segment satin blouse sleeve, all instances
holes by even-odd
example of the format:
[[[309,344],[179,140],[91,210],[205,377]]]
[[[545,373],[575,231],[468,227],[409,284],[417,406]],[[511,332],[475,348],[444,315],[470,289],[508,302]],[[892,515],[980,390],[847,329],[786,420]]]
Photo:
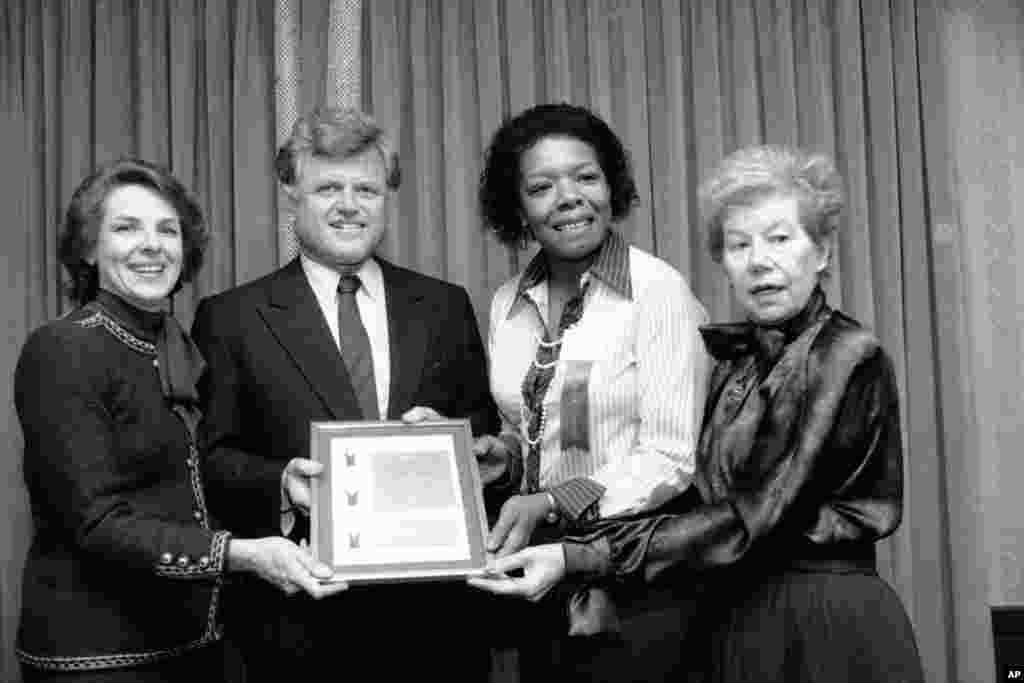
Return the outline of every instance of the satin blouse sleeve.
[[[897,388],[891,362],[878,347],[855,366],[843,383],[836,385],[821,377],[809,390],[807,421],[785,457],[757,485],[705,503],[682,515],[664,515],[604,524],[590,534],[568,540],[564,546],[568,572],[586,577],[654,580],[670,568],[704,569],[736,563],[753,549],[776,540],[802,535],[817,545],[845,541],[875,541],[893,532],[900,522],[902,495],[902,455]],[[828,400],[835,401],[827,427],[817,423],[815,417],[829,413]]]

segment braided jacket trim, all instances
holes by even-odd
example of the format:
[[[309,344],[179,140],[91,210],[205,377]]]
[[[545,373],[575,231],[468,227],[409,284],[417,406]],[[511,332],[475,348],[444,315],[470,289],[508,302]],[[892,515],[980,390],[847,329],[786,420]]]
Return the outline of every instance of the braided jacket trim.
[[[144,355],[157,356],[156,345],[138,338],[111,317],[101,310],[96,310],[89,316],[77,322],[84,328],[102,327],[112,334],[115,338],[134,350]]]
[[[156,663],[186,654],[220,639],[221,632],[208,628],[207,632],[199,639],[177,647],[136,653],[122,653],[106,655],[84,656],[35,656],[20,649],[16,650],[17,658],[24,663],[42,670],[68,672],[97,670],[124,667],[137,666]],[[212,602],[217,603],[215,598]]]

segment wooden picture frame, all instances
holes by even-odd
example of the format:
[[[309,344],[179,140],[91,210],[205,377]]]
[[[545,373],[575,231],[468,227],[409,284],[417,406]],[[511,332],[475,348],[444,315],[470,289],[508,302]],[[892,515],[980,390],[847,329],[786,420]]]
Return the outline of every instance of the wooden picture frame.
[[[400,422],[312,422],[310,458],[325,465],[322,474],[314,479],[310,514],[312,554],[335,570],[333,581],[357,582],[447,580],[480,574],[486,565],[485,541],[487,526],[479,474],[472,448],[469,420],[462,419],[407,424]]]

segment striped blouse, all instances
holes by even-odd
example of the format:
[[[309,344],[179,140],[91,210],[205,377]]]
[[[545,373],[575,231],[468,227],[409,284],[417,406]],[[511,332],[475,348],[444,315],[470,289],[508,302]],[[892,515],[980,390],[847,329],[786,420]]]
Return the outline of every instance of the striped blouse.
[[[574,520],[586,513],[603,517],[655,507],[686,489],[694,469],[694,451],[700,429],[709,361],[697,328],[706,321],[706,313],[680,273],[663,261],[626,243],[613,231],[590,268],[580,279],[586,290],[582,319],[564,333],[555,373],[543,402],[544,428],[541,434],[540,485],[552,494],[562,512]],[[502,416],[503,431],[525,441],[527,421],[521,387],[544,331],[541,312],[547,313],[548,293],[544,257],[539,254],[520,275],[503,284],[492,298],[489,329],[490,373],[491,389]]]

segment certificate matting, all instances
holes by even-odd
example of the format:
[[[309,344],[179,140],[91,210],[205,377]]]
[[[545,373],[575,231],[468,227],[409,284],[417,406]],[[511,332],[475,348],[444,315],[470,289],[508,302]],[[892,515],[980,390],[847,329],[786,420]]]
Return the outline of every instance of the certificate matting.
[[[397,422],[314,422],[311,426],[311,457],[325,466],[322,474],[313,481],[311,509],[311,549],[315,557],[335,569],[335,581],[390,581],[456,578],[481,572],[486,563],[484,540],[487,528],[478,471],[471,449],[471,436],[468,420],[445,420],[413,424]]]

